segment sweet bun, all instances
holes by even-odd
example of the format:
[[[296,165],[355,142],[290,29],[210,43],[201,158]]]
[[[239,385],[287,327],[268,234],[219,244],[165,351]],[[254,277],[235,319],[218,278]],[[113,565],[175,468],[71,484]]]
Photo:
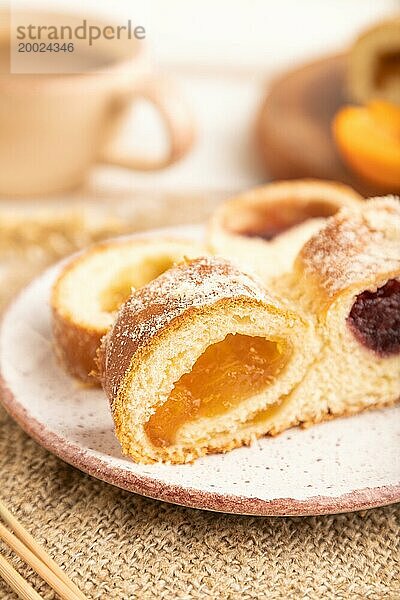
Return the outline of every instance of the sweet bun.
[[[212,217],[209,226],[209,242],[213,251],[232,260],[240,267],[247,270],[251,269],[267,283],[273,278],[290,271],[296,256],[305,242],[325,224],[326,218],[333,215],[344,206],[353,206],[361,202],[362,197],[351,188],[341,184],[320,180],[303,179],[299,180],[275,182],[246,192],[230,200],[219,207]]]
[[[177,463],[189,462],[209,452],[226,451],[249,442],[267,431],[266,423],[271,414],[279,411],[282,400],[303,377],[315,352],[312,329],[308,322],[283,306],[250,277],[225,260],[216,258],[200,258],[176,266],[134,293],[121,308],[113,326],[102,342],[98,359],[101,381],[110,402],[117,436],[124,452],[136,461],[147,463],[158,461]],[[261,413],[266,417],[253,418]]]
[[[54,340],[57,354],[64,368],[73,376],[85,383],[97,383],[91,374],[95,367],[94,359],[101,339],[112,324],[117,310],[130,294],[133,288],[140,288],[185,257],[194,257],[205,253],[204,248],[190,241],[159,238],[147,238],[131,240],[127,238],[119,241],[115,240],[98,244],[83,252],[66,264],[53,287],[51,301]]]
[[[325,227],[305,244],[296,261],[293,272],[281,281],[281,288],[296,308],[314,322],[321,349],[318,358],[304,379],[288,397],[271,426],[271,434],[300,423],[312,424],[333,416],[354,414],[366,408],[385,406],[400,399],[400,201],[389,197],[367,201],[359,207],[344,209],[330,219]]]

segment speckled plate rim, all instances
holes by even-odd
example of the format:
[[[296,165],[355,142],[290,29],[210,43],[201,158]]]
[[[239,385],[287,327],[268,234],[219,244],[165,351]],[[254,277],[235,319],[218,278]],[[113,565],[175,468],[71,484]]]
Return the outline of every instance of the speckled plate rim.
[[[88,455],[78,446],[52,431],[36,419],[32,417],[10,389],[4,376],[0,365],[0,401],[8,413],[28,435],[43,447],[67,463],[87,474],[119,488],[151,498],[186,507],[232,514],[262,516],[309,516],[334,514],[380,507],[400,502],[400,484],[358,489],[342,495],[334,496],[313,496],[304,500],[287,497],[266,500],[255,497],[250,498],[231,494],[220,494],[215,492],[205,491],[177,484],[170,484],[149,476],[136,474],[116,466],[110,466],[102,459]],[[2,330],[2,324],[11,309],[26,289],[25,287],[10,303],[1,316],[0,325],[0,335]],[[54,265],[38,277],[44,277],[49,271],[54,269]],[[35,283],[36,278],[29,286]]]
[[[15,397],[0,373],[0,387],[1,401],[6,410],[25,432],[43,447],[69,464],[94,477],[119,488],[151,498],[183,506],[220,512],[256,516],[307,516],[339,513],[380,507],[400,501],[400,485],[387,486],[360,489],[337,497],[315,496],[305,500],[282,498],[267,501],[257,498],[249,498],[233,495],[224,495],[212,492],[205,492],[185,486],[167,484],[154,478],[134,474],[118,467],[111,467],[104,461],[92,456],[88,456],[77,446],[68,442],[60,436],[49,430],[41,423],[31,417]]]

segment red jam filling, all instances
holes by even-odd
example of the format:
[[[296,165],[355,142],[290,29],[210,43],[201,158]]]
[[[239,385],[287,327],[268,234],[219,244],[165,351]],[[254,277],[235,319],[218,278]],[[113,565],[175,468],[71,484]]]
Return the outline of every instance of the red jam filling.
[[[351,310],[347,321],[350,328],[359,342],[369,349],[382,356],[387,356],[400,353],[400,281],[393,278],[375,292],[365,291],[358,296]]]

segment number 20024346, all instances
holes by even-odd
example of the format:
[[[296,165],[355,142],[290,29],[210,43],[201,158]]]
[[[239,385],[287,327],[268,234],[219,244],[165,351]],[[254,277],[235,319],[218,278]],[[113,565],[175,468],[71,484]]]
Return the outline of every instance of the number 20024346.
[[[41,43],[33,42],[34,43],[26,42],[22,42],[18,44],[18,52],[37,52],[41,53],[48,52],[74,52],[74,42],[65,43],[51,42],[52,43],[39,42]]]

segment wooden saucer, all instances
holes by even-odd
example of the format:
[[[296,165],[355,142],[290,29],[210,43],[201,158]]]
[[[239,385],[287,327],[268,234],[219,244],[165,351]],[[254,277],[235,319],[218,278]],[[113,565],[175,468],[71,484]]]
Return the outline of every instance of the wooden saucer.
[[[380,189],[361,181],[347,169],[341,160],[334,143],[331,132],[332,120],[339,107],[352,101],[346,96],[345,80],[346,54],[327,57],[300,67],[281,76],[273,82],[268,91],[257,120],[256,129],[257,140],[269,175],[275,179],[288,179],[306,177],[314,177],[338,181],[350,185],[365,196],[377,195],[383,193]]]

